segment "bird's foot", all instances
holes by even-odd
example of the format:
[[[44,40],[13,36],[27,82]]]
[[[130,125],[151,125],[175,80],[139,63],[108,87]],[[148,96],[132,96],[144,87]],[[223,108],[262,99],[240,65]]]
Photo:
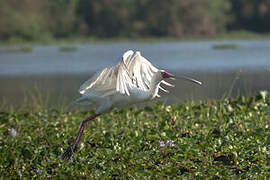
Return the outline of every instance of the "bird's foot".
[[[72,162],[72,156],[74,152],[73,146],[72,145],[68,147],[65,151],[60,157],[60,159],[65,160],[71,160]]]

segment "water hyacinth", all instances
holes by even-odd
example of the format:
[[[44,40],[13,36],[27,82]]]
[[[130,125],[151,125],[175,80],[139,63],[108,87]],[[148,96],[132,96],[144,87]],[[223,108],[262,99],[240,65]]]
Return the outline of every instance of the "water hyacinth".
[[[71,177],[78,179],[154,179],[162,178],[167,179],[270,179],[269,166],[270,102],[269,95],[259,94],[253,97],[246,97],[240,96],[235,99],[231,98],[217,101],[211,101],[187,103],[180,105],[171,105],[170,112],[164,111],[166,105],[157,103],[150,109],[128,108],[109,113],[90,123],[83,138],[83,143],[78,147],[77,154],[73,156],[73,161],[65,161],[56,158],[63,153],[65,144],[69,144],[80,123],[79,119],[86,119],[93,111],[76,110],[68,112],[52,109],[45,109],[41,111],[32,112],[27,109],[9,112],[0,112],[0,134],[5,135],[0,137],[0,179],[71,179]],[[170,120],[175,117],[175,123],[171,125]],[[16,137],[9,136],[16,130]],[[232,112],[228,107],[229,105],[233,110]],[[57,132],[61,135],[56,136]]]
[[[165,141],[159,141],[159,146],[161,147],[165,147],[166,146],[164,142]]]
[[[166,142],[161,140],[160,142],[159,140],[159,146],[162,147],[175,147],[174,141],[172,140],[167,140]]]
[[[13,137],[17,136],[17,131],[16,130],[12,128],[13,129],[9,129],[8,131],[8,135],[13,136]]]
[[[37,170],[37,174],[41,175],[43,172],[42,170]]]

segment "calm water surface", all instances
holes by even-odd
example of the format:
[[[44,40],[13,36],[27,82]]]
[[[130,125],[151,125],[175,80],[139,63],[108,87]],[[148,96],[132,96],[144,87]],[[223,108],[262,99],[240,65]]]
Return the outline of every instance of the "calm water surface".
[[[0,87],[0,96],[1,104],[10,104],[18,105],[28,103],[46,96],[48,102],[55,104],[61,102],[71,102],[74,98],[78,97],[77,90],[80,85],[93,73],[107,66],[115,65],[119,60],[120,55],[128,49],[138,50],[157,67],[167,70],[176,74],[186,74],[204,82],[204,86],[200,87],[186,82],[180,81],[175,82],[176,86],[170,95],[164,95],[163,98],[166,102],[181,102],[185,100],[190,100],[217,99],[226,96],[234,96],[238,94],[251,95],[261,90],[270,90],[270,40],[241,40],[237,41],[188,41],[174,42],[140,43],[125,42],[119,43],[101,43],[85,44],[65,45],[65,47],[71,47],[72,51],[61,51],[61,46],[34,46],[32,52],[28,53],[5,53],[4,49],[13,48],[4,46],[0,47]],[[241,47],[236,49],[213,49],[213,45],[221,45],[224,44],[235,44]]]

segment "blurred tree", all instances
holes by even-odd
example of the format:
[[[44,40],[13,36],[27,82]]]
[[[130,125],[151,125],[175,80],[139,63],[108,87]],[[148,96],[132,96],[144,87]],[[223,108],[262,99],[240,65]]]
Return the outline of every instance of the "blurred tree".
[[[7,40],[11,38],[16,37],[28,40],[35,40],[45,38],[51,35],[56,38],[78,35],[105,37],[118,37],[122,36],[126,37],[163,36],[181,37],[187,35],[209,35],[213,36],[228,29],[230,30],[241,29],[251,30],[259,32],[270,32],[270,0],[166,0],[75,0],[0,0],[0,40]]]
[[[47,4],[41,0],[32,1],[28,0],[19,0],[21,1],[13,0],[6,1],[4,0],[0,0],[0,38],[6,40],[12,37],[17,37],[28,40],[35,40],[40,38],[43,34],[47,33],[47,27],[42,11]]]
[[[78,1],[76,0],[48,0],[47,16],[48,20],[48,25],[51,31],[55,37],[65,37],[69,36],[73,33],[75,32],[76,28],[77,19],[76,10]]]
[[[231,0],[232,6],[232,12],[234,15],[234,21],[228,26],[231,30],[235,29],[239,30],[240,29],[250,30],[260,32],[269,32],[270,30],[270,0],[255,0],[257,1],[251,0]]]
[[[182,0],[155,0],[157,1],[138,0],[136,15],[138,18],[136,23],[135,21],[135,28],[148,35],[167,36],[176,36],[205,34],[210,35],[215,35],[217,31],[223,31],[229,19],[228,13],[230,10],[230,4],[225,0],[221,0],[217,1],[213,0],[188,0],[190,1]]]
[[[107,0],[79,0],[79,3],[77,11],[78,16],[86,23],[88,28],[87,32],[90,34],[99,36],[110,37],[123,35],[127,36],[131,33],[129,32],[130,28],[130,18],[132,17],[134,9],[133,7],[134,0],[113,0],[115,1]]]
[[[157,0],[153,1],[149,0],[125,0],[127,1],[116,0],[112,1],[108,0],[79,0],[79,5],[77,11],[78,14],[88,26],[88,34],[91,34],[108,37],[117,36],[142,36],[179,36],[187,34],[203,34],[214,35],[218,31],[222,31],[228,21],[228,11],[230,11],[230,5],[227,0],[221,0],[217,1],[211,0],[188,0],[190,1],[182,0]]]

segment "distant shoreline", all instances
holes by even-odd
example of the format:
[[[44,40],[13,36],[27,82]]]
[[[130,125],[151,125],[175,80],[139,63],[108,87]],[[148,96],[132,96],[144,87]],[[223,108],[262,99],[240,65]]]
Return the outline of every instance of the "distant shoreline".
[[[44,39],[36,40],[25,40],[20,38],[14,37],[6,41],[0,41],[0,46],[7,45],[53,45],[70,44],[74,44],[97,43],[103,43],[124,42],[128,42],[133,41],[143,43],[141,42],[151,43],[162,42],[166,41],[170,42],[179,41],[193,41],[216,40],[239,40],[262,39],[270,39],[270,33],[259,33],[248,31],[244,31],[234,31],[222,33],[218,34],[214,36],[201,35],[195,36],[194,35],[179,37],[160,37],[156,36],[150,37],[152,36],[142,37],[118,37],[104,38],[89,36],[75,36],[63,38],[54,38],[52,37]]]

